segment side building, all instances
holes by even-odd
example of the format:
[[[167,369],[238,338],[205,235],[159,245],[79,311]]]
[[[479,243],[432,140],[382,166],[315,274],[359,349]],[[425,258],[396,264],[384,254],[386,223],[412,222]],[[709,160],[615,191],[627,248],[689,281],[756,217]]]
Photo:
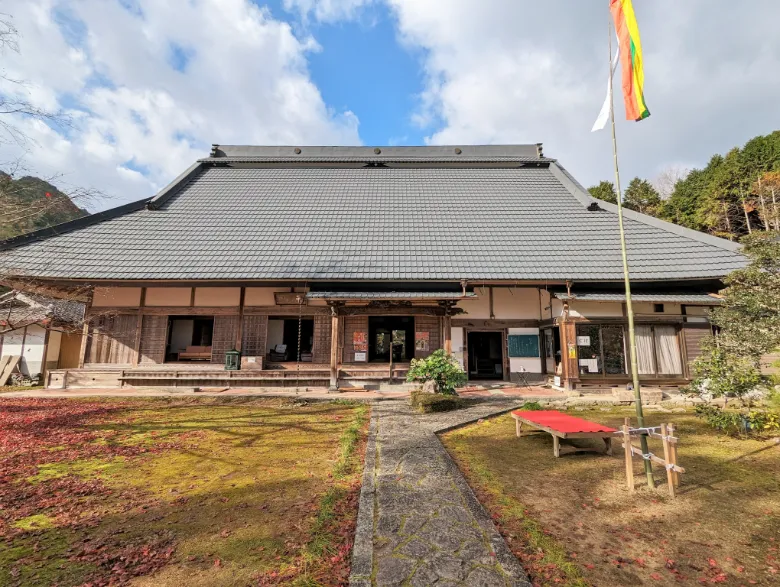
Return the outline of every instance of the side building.
[[[50,370],[46,382],[52,387],[150,385],[213,386],[331,386],[386,385],[404,379],[410,361],[442,348],[456,356],[472,380],[548,380],[563,388],[585,391],[623,385],[630,380],[621,261],[615,206],[594,200],[555,160],[544,156],[540,145],[436,147],[264,147],[215,145],[212,151],[154,197],[0,244],[0,273],[5,284],[88,303],[78,368]],[[649,384],[677,386],[690,380],[689,363],[699,354],[699,341],[709,331],[708,310],[717,303],[722,277],[747,263],[735,244],[627,210],[626,227],[634,288],[640,377]],[[241,351],[241,370],[225,371],[226,352]]]

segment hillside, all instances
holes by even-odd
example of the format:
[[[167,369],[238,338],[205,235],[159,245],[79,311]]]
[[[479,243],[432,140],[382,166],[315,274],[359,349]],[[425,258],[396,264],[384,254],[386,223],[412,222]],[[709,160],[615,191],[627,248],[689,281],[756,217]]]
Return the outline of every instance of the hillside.
[[[0,240],[8,238],[89,215],[87,211],[78,207],[68,196],[53,185],[37,177],[27,176],[15,179],[0,170]]]

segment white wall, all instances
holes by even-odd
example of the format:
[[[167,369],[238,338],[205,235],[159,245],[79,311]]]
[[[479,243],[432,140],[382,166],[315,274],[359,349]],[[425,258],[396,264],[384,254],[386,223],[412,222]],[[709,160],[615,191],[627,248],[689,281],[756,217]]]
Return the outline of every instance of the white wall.
[[[510,372],[519,372],[522,365],[528,373],[542,373],[542,357],[535,358],[527,357],[509,357],[510,367]],[[539,328],[508,328],[508,335],[539,335]],[[540,340],[539,350],[541,354],[542,346]]]
[[[141,287],[94,287],[92,306],[97,307],[136,307],[140,305],[141,291]]]
[[[283,320],[273,319],[268,319],[267,342],[267,352],[269,352],[278,344],[283,344],[284,322]]]
[[[493,306],[495,319],[540,319],[540,298],[539,290],[535,288],[505,288],[493,287]]]
[[[451,327],[451,334],[452,354],[456,360],[460,363],[461,367],[465,370],[464,353],[464,329],[461,327]]]
[[[204,307],[217,307],[240,306],[240,287],[197,287],[195,291],[194,305]]]
[[[23,343],[25,328],[19,329],[4,333],[3,337],[2,356],[19,356],[23,354],[22,341]]]
[[[622,302],[605,302],[583,301],[572,300],[569,305],[570,317],[584,317],[588,318],[601,317],[623,317]],[[650,308],[652,312],[652,304]]]
[[[476,319],[490,319],[489,302],[489,295],[487,287],[481,288],[478,287],[474,289],[474,293],[477,294],[477,298],[473,298],[466,300],[460,300],[458,303],[458,307],[462,308],[465,312],[465,317]]]
[[[172,321],[170,348],[170,352],[184,352],[188,346],[192,346],[192,342],[194,327],[194,320],[177,320]]]

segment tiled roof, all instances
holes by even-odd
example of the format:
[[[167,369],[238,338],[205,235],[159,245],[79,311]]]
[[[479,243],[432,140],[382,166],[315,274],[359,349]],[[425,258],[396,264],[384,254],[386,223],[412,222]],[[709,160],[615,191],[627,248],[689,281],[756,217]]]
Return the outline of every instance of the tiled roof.
[[[80,325],[83,320],[85,304],[78,302],[51,298],[37,294],[25,293],[12,291],[0,296],[0,332],[9,328],[17,328],[29,324],[41,322],[48,318],[68,323],[75,326]]]
[[[429,300],[456,300],[476,297],[475,293],[448,292],[363,292],[316,291],[307,293],[306,297],[310,299],[353,300],[414,300],[418,299]]]
[[[650,294],[646,293],[632,293],[632,300],[636,302],[677,303],[688,304],[711,305],[720,305],[723,299],[707,294],[671,293],[658,292]],[[626,297],[624,293],[572,293],[571,295],[564,293],[554,293],[556,299],[567,300],[592,301],[603,302],[620,302],[625,301]]]
[[[324,166],[303,160],[298,165],[224,166],[204,162],[182,174],[180,182],[165,189],[151,204],[154,210],[132,205],[115,218],[107,211],[99,222],[84,221],[6,243],[0,258],[0,270],[46,278],[121,280],[390,280],[622,280],[622,268],[616,217],[613,206],[600,203],[602,210],[588,211],[589,197],[558,164],[538,157],[539,166],[477,166],[429,165],[396,167]],[[628,211],[625,217],[632,277],[641,280],[717,279],[746,263],[734,244]],[[265,150],[246,151],[223,151],[224,159],[238,154],[245,159],[268,156]],[[483,153],[475,146],[463,155],[497,157],[502,153],[493,147]],[[447,152],[447,148],[433,148],[428,164]],[[529,147],[510,154],[515,159],[532,156]],[[408,157],[418,157],[424,148],[416,148]],[[345,156],[364,156],[362,151]]]

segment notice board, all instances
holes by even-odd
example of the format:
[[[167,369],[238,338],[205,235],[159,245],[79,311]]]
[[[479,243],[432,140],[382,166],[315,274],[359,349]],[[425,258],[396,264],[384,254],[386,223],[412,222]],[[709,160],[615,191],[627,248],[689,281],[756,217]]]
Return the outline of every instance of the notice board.
[[[530,334],[528,335],[508,335],[508,351],[509,357],[517,358],[540,357],[539,346],[539,338],[538,334]]]

